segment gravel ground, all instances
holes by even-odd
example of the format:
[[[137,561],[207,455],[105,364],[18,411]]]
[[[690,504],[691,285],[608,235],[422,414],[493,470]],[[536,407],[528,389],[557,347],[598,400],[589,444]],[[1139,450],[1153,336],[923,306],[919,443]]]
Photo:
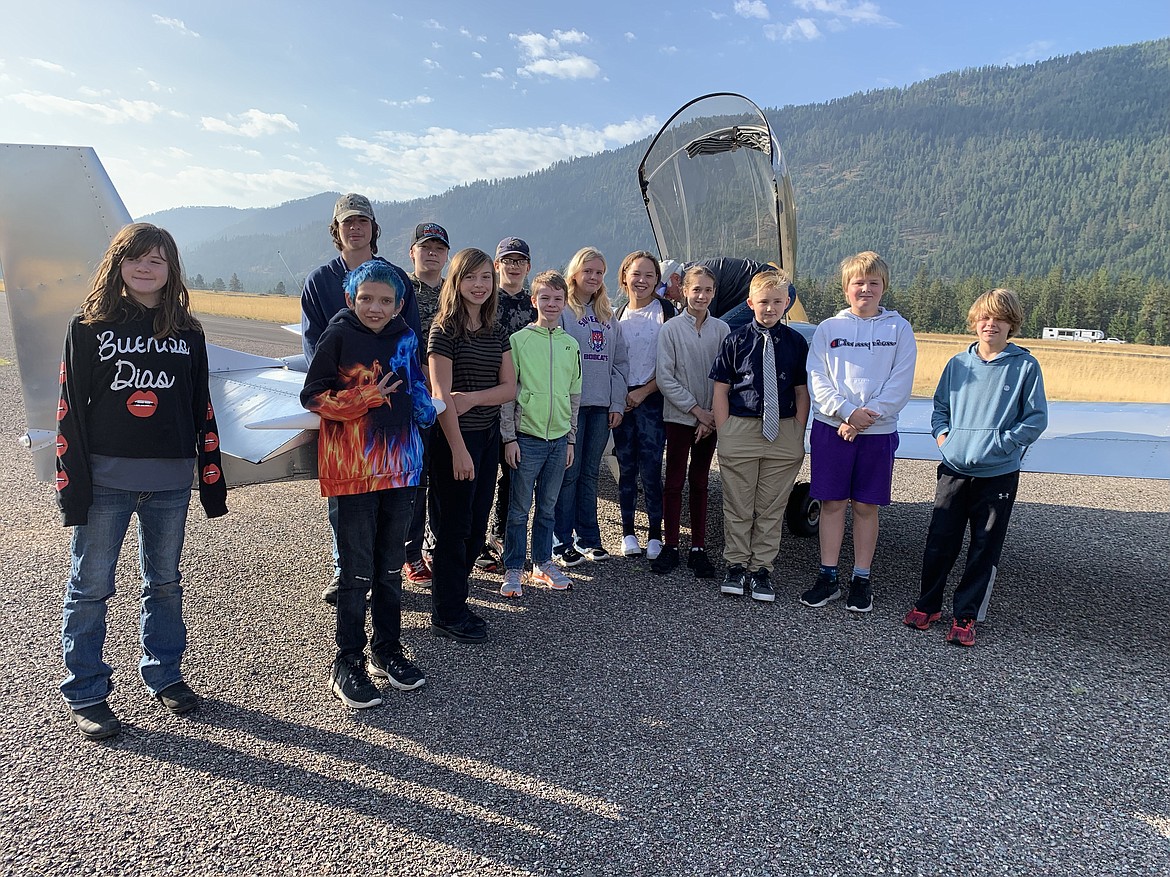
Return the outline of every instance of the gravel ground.
[[[990,616],[973,650],[946,645],[944,624],[923,635],[899,624],[913,596],[934,484],[929,463],[899,463],[894,505],[884,513],[874,613],[856,619],[835,605],[814,611],[796,603],[816,568],[816,543],[786,536],[776,566],[779,598],[772,606],[718,595],[717,583],[650,575],[643,559],[581,567],[571,594],[530,588],[519,603],[497,597],[498,577],[473,581],[475,608],[493,624],[486,646],[457,645],[429,634],[427,591],[407,586],[404,638],[429,676],[418,693],[389,692],[382,708],[358,713],[345,710],[326,688],[332,638],[330,612],[318,595],[329,573],[325,510],[314,483],[242,489],[229,494],[230,517],[208,522],[194,503],[185,553],[188,678],[207,700],[191,718],[172,717],[148,698],[137,679],[136,563],[122,562],[106,650],[119,686],[110,702],[126,724],[116,741],[96,745],[79,739],[58,696],[60,599],[69,546],[45,486],[13,440],[24,428],[7,315],[0,317],[0,471],[9,485],[0,504],[0,564],[12,598],[1,608],[0,687],[11,717],[0,726],[0,871],[5,874],[721,874],[833,874],[1166,875],[1170,872],[1170,707],[1166,626],[1152,607],[1166,606],[1170,490],[1167,483],[1025,475]],[[613,483],[603,474],[603,530],[613,550],[621,538]]]

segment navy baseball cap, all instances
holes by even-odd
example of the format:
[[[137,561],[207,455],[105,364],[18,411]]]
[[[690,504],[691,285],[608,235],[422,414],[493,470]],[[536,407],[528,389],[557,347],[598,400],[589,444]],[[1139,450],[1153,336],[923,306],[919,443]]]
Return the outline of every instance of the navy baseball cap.
[[[500,241],[496,249],[495,258],[497,261],[507,255],[518,255],[523,256],[526,260],[530,260],[530,252],[529,245],[522,239],[515,237],[510,237]]]

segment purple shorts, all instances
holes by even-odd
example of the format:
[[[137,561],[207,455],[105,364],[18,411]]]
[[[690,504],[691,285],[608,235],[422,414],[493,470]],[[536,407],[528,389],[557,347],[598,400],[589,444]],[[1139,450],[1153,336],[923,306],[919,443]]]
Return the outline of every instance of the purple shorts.
[[[890,505],[894,457],[899,444],[898,433],[868,435],[861,433],[852,443],[842,439],[834,428],[814,419],[810,437],[811,497],[823,501],[853,500],[861,503],[883,506]]]

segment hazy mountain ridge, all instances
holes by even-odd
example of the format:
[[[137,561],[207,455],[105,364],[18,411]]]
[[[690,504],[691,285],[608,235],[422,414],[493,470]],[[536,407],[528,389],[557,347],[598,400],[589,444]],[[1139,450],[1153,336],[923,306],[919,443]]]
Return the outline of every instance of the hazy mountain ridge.
[[[986,67],[950,73],[907,87],[860,93],[821,104],[766,110],[785,151],[795,188],[799,230],[798,271],[804,277],[828,277],[841,257],[868,247],[881,251],[906,282],[923,267],[937,277],[1045,275],[1057,265],[1074,277],[1103,269],[1137,276],[1166,275],[1170,245],[1170,39],[1069,56],[1022,67]],[[490,250],[505,235],[518,234],[532,244],[535,269],[562,265],[580,245],[597,245],[615,265],[627,251],[654,245],[636,181],[636,166],[649,142],[645,140],[621,149],[563,162],[523,177],[465,185],[426,199],[375,204],[382,232],[380,253],[403,265],[414,223],[432,219],[447,226],[455,248],[472,245]],[[269,209],[179,208],[146,218],[178,230],[188,272],[210,281],[236,273],[249,291],[267,290],[280,281],[293,293],[307,272],[336,254],[326,231],[336,193],[324,193]],[[277,254],[278,250],[297,277],[294,283]],[[662,119],[675,108],[659,108]]]

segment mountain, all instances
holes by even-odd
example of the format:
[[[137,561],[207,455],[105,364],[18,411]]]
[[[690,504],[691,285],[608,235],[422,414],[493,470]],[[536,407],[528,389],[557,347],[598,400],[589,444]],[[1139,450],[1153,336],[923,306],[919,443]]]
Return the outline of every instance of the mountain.
[[[1071,277],[1107,272],[1144,277],[1170,274],[1170,39],[1067,56],[1023,67],[985,67],[946,74],[904,88],[875,90],[818,104],[766,110],[786,154],[796,194],[799,233],[798,272],[803,278],[829,278],[842,257],[863,249],[878,249],[892,266],[896,286],[925,271],[936,277],[1046,276],[1056,267]],[[404,265],[411,231],[417,221],[434,220],[447,226],[456,248],[472,244],[490,251],[503,236],[516,234],[530,241],[536,269],[562,265],[580,245],[594,245],[609,255],[612,269],[629,250],[655,247],[636,182],[636,167],[649,141],[564,162],[518,178],[468,184],[426,199],[377,204],[382,254]],[[236,273],[249,291],[267,290],[281,280],[293,292],[308,271],[335,255],[327,230],[336,193],[324,193],[266,210],[231,211],[225,208],[182,208],[144,218],[181,228],[187,273],[204,275],[207,282]]]

